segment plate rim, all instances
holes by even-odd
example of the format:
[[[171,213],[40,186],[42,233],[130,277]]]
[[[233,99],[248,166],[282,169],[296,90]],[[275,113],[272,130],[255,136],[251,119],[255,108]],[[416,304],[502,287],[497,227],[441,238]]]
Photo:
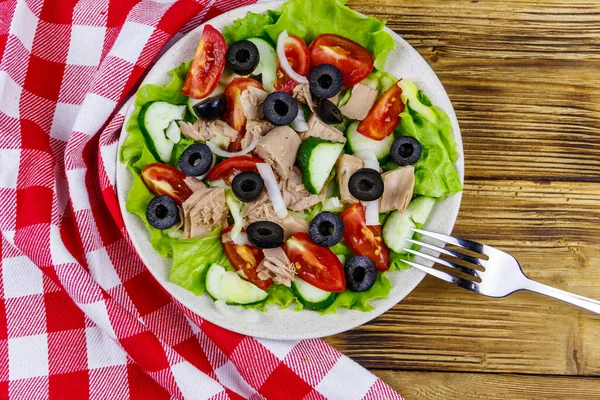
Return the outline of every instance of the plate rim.
[[[412,283],[402,285],[407,289],[406,294],[388,306],[376,307],[376,303],[389,299],[390,295],[386,299],[372,301],[373,310],[368,312],[352,310],[346,310],[342,312],[352,314],[356,318],[349,318],[345,324],[340,324],[337,328],[329,329],[324,332],[298,334],[294,335],[271,333],[265,334],[253,330],[254,325],[241,325],[234,321],[225,319],[231,324],[223,324],[207,315],[203,315],[187,305],[185,300],[178,294],[176,289],[171,290],[169,284],[187,292],[187,290],[169,282],[163,283],[161,278],[154,269],[148,266],[147,255],[140,251],[141,240],[132,233],[131,220],[140,218],[126,211],[125,203],[128,190],[124,190],[125,182],[125,175],[130,173],[117,155],[116,162],[116,186],[119,204],[126,230],[131,240],[133,247],[147,269],[157,281],[161,287],[165,290],[182,306],[199,317],[223,328],[234,332],[259,338],[285,340],[297,340],[317,338],[338,334],[361,326],[377,318],[407,297],[419,285],[427,274],[413,268],[404,271],[414,270]],[[451,108],[444,110],[449,116],[453,124],[453,133],[459,149],[459,156],[455,163],[463,187],[463,191],[450,196],[456,200],[456,205],[447,219],[449,223],[445,233],[450,234],[454,228],[460,209],[464,188],[464,151],[461,132],[454,108],[446,90],[436,73],[420,54],[398,34],[387,27],[383,28],[396,40],[408,46],[423,62],[422,68],[428,70],[422,75],[428,75],[434,82],[441,87]],[[263,12],[269,9],[278,9],[285,1],[281,0],[270,2],[258,3],[236,8],[204,22],[185,34],[177,38],[169,49],[158,54],[138,88],[150,83],[160,84],[153,79],[155,67],[173,52],[179,42],[192,35],[196,35],[204,26],[218,19],[229,19],[229,24],[237,18],[228,18],[232,13]],[[118,143],[118,156],[127,135],[126,128],[127,123],[135,107],[134,102],[137,91],[129,98],[126,112]],[[330,314],[322,316],[312,311],[304,310],[300,312],[312,313],[326,319]],[[145,236],[144,240],[149,243],[147,230],[144,226]],[[292,307],[288,307],[285,312],[295,312]],[[160,257],[155,251],[151,249],[154,254]],[[167,259],[170,263],[173,259]],[[403,271],[392,271],[396,273]]]

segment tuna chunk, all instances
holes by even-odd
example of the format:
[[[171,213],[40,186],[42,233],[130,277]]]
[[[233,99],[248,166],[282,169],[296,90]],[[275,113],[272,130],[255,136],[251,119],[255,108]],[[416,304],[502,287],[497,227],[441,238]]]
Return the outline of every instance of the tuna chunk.
[[[289,215],[282,219],[279,218],[275,211],[272,203],[266,193],[263,193],[256,201],[252,202],[246,203],[241,212],[245,227],[252,223],[260,221],[268,221],[277,223],[284,229],[284,239],[286,240],[297,232],[308,232],[308,223],[301,219]]]
[[[218,188],[202,188],[196,191],[183,203],[184,223],[184,234],[185,238],[192,238],[202,236],[210,232],[219,226],[225,227],[227,224],[227,218],[228,212],[225,200],[225,193],[224,188]]]
[[[300,170],[295,166],[286,180],[280,180],[279,185],[284,200],[287,208],[293,211],[303,211],[315,205],[324,199],[325,195],[326,185],[322,193],[318,195],[312,194],[307,190],[302,182],[302,175]]]
[[[363,161],[359,158],[348,154],[344,154],[338,159],[336,167],[337,169],[337,180],[340,192],[340,195],[342,203],[351,204],[358,202],[358,199],[351,195],[348,189],[348,181],[353,174],[364,166]]]
[[[249,202],[244,205],[241,212],[245,227],[253,222],[262,221],[269,221],[279,223],[279,218],[276,213],[267,193],[265,191],[258,199],[253,202]]]
[[[282,227],[284,231],[284,240],[288,241],[287,240],[296,233],[301,232],[308,233],[308,224],[305,220],[289,215],[283,219],[279,222]]]
[[[178,207],[179,218],[178,219],[176,223],[169,229],[172,231],[177,231],[182,227],[184,226],[184,222],[185,218],[184,216],[183,209],[180,207]]]
[[[353,87],[350,99],[344,106],[340,107],[340,110],[343,115],[351,119],[360,120],[365,119],[376,101],[378,96],[378,91],[368,86],[359,83]]]
[[[255,149],[255,153],[269,164],[280,177],[284,179],[288,178],[291,170],[296,159],[296,155],[301,142],[301,140],[296,132],[288,126],[282,126],[274,129],[260,139]]]
[[[293,90],[293,98],[298,102],[303,104],[308,105],[309,109],[314,113],[316,109],[316,105],[315,104],[311,94],[309,84],[298,84]]]
[[[225,122],[220,120],[210,121],[199,119],[193,124],[183,121],[180,122],[180,129],[183,135],[197,142],[205,142],[214,138],[219,137],[223,139],[222,146],[225,147],[233,140],[237,138],[238,133]]]
[[[258,277],[263,280],[267,280],[271,279],[276,283],[280,283],[289,287],[296,274],[296,270],[291,262],[282,248],[278,247],[279,248],[267,249],[263,249],[264,259],[257,267]]]
[[[405,166],[383,173],[382,176],[384,183],[384,192],[380,200],[380,213],[398,210],[403,213],[411,201],[413,195],[413,191],[415,183],[414,170],[414,166]]]
[[[344,135],[337,129],[327,124],[318,118],[316,114],[312,114],[308,121],[309,130],[300,134],[301,139],[305,140],[309,137],[315,137],[334,142],[346,143],[346,139]]]
[[[241,148],[244,149],[248,147],[256,137],[261,137],[272,130],[275,127],[267,121],[259,120],[248,120],[246,124],[246,132],[241,142]]]
[[[189,176],[187,176],[184,180],[185,184],[194,192],[201,189],[206,188],[206,185],[199,179],[195,177]]]
[[[260,89],[255,87],[250,86],[245,90],[243,91],[240,97],[242,108],[244,114],[248,120],[258,120],[264,118],[264,115],[262,109],[262,105],[264,101],[268,94],[266,91]]]

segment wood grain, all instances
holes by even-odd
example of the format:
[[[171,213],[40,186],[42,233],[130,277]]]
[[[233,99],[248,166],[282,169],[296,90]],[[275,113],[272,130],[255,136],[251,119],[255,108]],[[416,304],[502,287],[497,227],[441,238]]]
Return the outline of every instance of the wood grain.
[[[454,399],[469,400],[509,400],[558,400],[571,399],[600,400],[600,380],[594,379],[545,376],[506,375],[500,374],[438,373],[410,372],[400,372],[388,370],[382,370],[375,373],[381,378],[402,394],[408,400]]]
[[[452,371],[480,371],[549,374],[588,375],[600,374],[600,344],[597,333],[600,329],[600,316],[578,309],[566,304],[531,293],[518,293],[503,299],[492,299],[479,296],[428,276],[417,289],[398,305],[371,323],[344,334],[328,338],[330,343],[370,368]],[[600,299],[600,183],[570,182],[495,181],[469,180],[465,187],[464,197],[455,234],[490,244],[515,255],[529,276],[542,282],[587,296]]]
[[[600,50],[600,2],[596,1],[395,1],[355,1],[350,3],[361,11],[388,20],[388,26],[399,33],[427,59],[446,87],[457,113],[464,140],[467,178],[571,180],[600,181]]]

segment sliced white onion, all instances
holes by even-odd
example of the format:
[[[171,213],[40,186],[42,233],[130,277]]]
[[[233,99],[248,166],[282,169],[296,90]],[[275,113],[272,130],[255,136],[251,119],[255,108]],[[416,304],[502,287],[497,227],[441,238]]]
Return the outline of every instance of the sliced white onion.
[[[297,82],[303,84],[309,83],[308,79],[294,71],[289,63],[285,54],[285,41],[289,36],[286,30],[283,30],[279,36],[277,42],[277,52],[278,60],[282,69],[286,73],[288,77]]]
[[[274,209],[279,218],[284,219],[288,214],[287,208],[286,206],[273,171],[270,165],[266,163],[257,163],[256,165],[260,175],[263,179],[269,195],[270,200],[273,203]]]
[[[365,207],[366,225],[369,226],[375,226],[380,225],[379,216],[379,200],[374,200],[376,201],[371,201],[367,202]]]
[[[207,146],[210,148],[213,153],[219,156],[226,158],[230,158],[232,157],[245,155],[252,151],[256,146],[261,136],[256,136],[252,141],[249,146],[244,149],[240,151],[234,152],[229,152],[222,149],[215,143],[212,142],[212,139],[206,142]]]
[[[260,316],[256,310],[252,310],[244,309],[241,307],[236,307],[228,305],[224,300],[216,300],[214,304],[216,308],[222,315],[231,320],[242,323],[249,324],[257,324],[260,320]]]
[[[248,245],[249,243],[247,236],[248,235],[244,232],[241,232],[236,235],[235,236],[232,232],[232,241],[237,245]]]
[[[300,108],[296,117],[293,121],[292,120],[291,127],[297,132],[305,132],[309,130],[309,127],[307,122],[303,111],[302,108]]]
[[[369,168],[374,169],[379,172],[380,168],[380,166],[376,156],[374,152],[370,150],[361,150],[353,154],[355,156],[362,159],[364,163],[365,168]]]
[[[365,211],[366,221],[366,226],[373,226],[380,225],[379,218],[379,198],[378,200],[370,201],[366,203]],[[362,159],[366,168],[374,169],[379,173],[380,166],[376,156],[373,151],[367,150],[362,150],[354,154],[354,155]]]

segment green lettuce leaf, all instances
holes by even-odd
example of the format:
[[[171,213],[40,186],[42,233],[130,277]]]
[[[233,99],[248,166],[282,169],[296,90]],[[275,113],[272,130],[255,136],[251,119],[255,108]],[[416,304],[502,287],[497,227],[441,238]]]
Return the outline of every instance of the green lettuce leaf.
[[[395,133],[396,136],[410,136],[416,138],[421,143],[423,150],[421,158],[415,165],[415,183],[414,194],[437,198],[443,198],[454,194],[462,190],[462,185],[457,171],[454,164],[458,156],[458,149],[452,131],[451,121],[447,114],[436,106],[432,106],[430,100],[411,82],[403,79],[399,84],[403,88],[402,98],[406,105],[405,109],[401,116],[401,121]]]
[[[434,124],[415,112],[408,106],[401,115],[401,122],[397,133],[402,136],[411,136],[418,139],[424,149],[421,158],[415,165],[415,183],[414,194],[437,198],[443,198],[454,194],[462,190],[462,185],[457,171],[454,165],[452,154],[445,145],[442,137],[451,131],[451,125],[445,121],[447,117],[445,113],[436,107],[430,108],[440,119],[439,124]]]
[[[364,292],[357,293],[347,290],[339,294],[333,304],[323,310],[319,311],[320,315],[336,313],[338,307],[343,307],[352,310],[357,310],[367,312],[372,311],[373,307],[369,302],[373,300],[386,298],[389,294],[392,286],[391,283],[384,273],[378,273],[377,279],[374,285],[368,290]]]
[[[221,240],[221,228],[217,228],[208,234],[199,238],[195,238],[182,240],[172,240],[173,263],[170,274],[170,281],[198,295],[202,295],[205,290],[205,278],[208,267],[215,262],[225,268],[232,268],[223,250]]]
[[[272,284],[267,290],[269,295],[265,301],[261,303],[252,305],[244,305],[245,308],[253,309],[257,309],[261,311],[267,311],[267,306],[271,304],[278,305],[280,309],[284,309],[289,307],[294,303],[296,304],[295,311],[299,311],[303,309],[302,304],[296,301],[296,296],[292,290],[286,286],[281,284]]]
[[[401,261],[402,260],[410,261],[415,257],[411,254],[406,253],[400,254],[390,250],[390,267],[389,271],[404,270],[410,268],[411,266]]]
[[[334,254],[343,256],[347,259],[355,255],[352,252],[343,240],[334,245],[329,248]]]
[[[256,37],[271,41],[270,36],[265,31],[265,26],[274,25],[278,17],[278,11],[260,14],[248,12],[245,17],[234,21],[232,25],[227,26],[224,28],[223,35],[229,45],[235,42],[249,38]]]

